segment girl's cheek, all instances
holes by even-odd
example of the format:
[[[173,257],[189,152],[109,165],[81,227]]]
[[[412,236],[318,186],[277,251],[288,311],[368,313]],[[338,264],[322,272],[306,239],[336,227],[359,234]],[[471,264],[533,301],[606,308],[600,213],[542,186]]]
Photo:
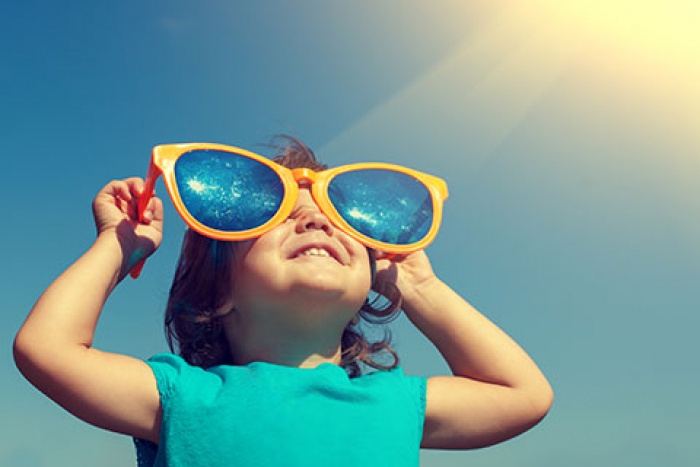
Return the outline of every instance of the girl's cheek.
[[[369,258],[370,250],[366,247],[357,241],[345,234],[337,228],[336,232],[342,236],[338,239],[343,246],[353,257],[362,259],[363,258],[368,260]]]

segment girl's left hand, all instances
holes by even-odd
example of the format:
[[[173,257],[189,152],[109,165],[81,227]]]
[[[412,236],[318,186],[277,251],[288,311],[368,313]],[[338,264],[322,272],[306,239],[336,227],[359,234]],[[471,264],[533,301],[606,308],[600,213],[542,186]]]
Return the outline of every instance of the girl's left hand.
[[[398,255],[390,257],[381,252],[376,252],[377,280],[386,281],[392,283],[398,287],[402,295],[404,302],[410,303],[413,295],[421,287],[437,280],[437,277],[432,268],[428,257],[423,250],[406,255]]]

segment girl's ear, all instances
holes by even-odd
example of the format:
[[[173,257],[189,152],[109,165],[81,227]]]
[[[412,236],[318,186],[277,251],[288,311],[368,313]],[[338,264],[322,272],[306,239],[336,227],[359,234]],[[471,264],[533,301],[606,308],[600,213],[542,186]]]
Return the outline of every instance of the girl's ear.
[[[228,315],[234,312],[235,310],[235,305],[232,298],[231,298],[225,302],[222,306],[217,309],[215,315],[218,317],[223,317]]]

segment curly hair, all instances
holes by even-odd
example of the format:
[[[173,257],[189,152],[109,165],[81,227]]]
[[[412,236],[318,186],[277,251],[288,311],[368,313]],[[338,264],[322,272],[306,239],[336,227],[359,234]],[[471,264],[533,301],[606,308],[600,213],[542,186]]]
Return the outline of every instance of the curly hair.
[[[236,261],[237,243],[215,240],[188,229],[185,234],[165,313],[165,324],[167,341],[172,351],[176,351],[190,364],[206,368],[217,365],[233,364],[230,347],[223,329],[221,308],[227,303],[234,278],[232,265]],[[372,291],[358,312],[358,318],[346,326],[341,338],[341,365],[351,377],[362,375],[362,364],[378,369],[391,369],[398,365],[398,356],[390,345],[390,333],[385,328],[382,339],[371,342],[363,334],[362,327],[365,323],[373,325],[385,324],[397,316],[400,308],[401,298],[400,292],[393,284],[379,281],[373,276]],[[288,168],[309,168],[315,171],[325,170],[327,166],[319,162],[312,150],[300,141],[288,136],[280,136],[270,145],[279,152],[273,161]],[[375,271],[374,256],[370,250],[371,271]],[[388,357],[390,362],[383,364],[379,357]],[[286,144],[274,144],[281,139]]]

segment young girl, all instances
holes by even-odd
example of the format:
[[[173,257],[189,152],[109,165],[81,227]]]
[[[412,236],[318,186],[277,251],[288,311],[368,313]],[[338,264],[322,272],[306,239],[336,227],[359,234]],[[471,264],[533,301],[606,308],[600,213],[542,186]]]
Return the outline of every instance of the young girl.
[[[302,143],[292,139],[273,163],[245,150],[210,144],[157,146],[146,182],[135,177],[106,184],[92,203],[98,234],[95,243],[43,293],[17,335],[14,346],[16,364],[29,381],[72,414],[96,426],[135,437],[141,466],[365,465],[418,466],[419,448],[468,449],[499,443],[529,429],[545,416],[553,399],[549,384],[524,350],[438,278],[422,249],[436,234],[446,188],[440,179],[396,166],[364,164],[327,170]],[[179,354],[159,354],[146,362],[93,348],[93,335],[102,307],[114,288],[131,271],[133,276],[161,243],[164,207],[151,191],[160,172],[179,212],[188,225],[166,312],[169,343]],[[369,343],[361,333],[361,322],[391,318],[399,306],[422,333],[435,344],[450,366],[453,376],[424,378],[404,375],[387,341]]]

